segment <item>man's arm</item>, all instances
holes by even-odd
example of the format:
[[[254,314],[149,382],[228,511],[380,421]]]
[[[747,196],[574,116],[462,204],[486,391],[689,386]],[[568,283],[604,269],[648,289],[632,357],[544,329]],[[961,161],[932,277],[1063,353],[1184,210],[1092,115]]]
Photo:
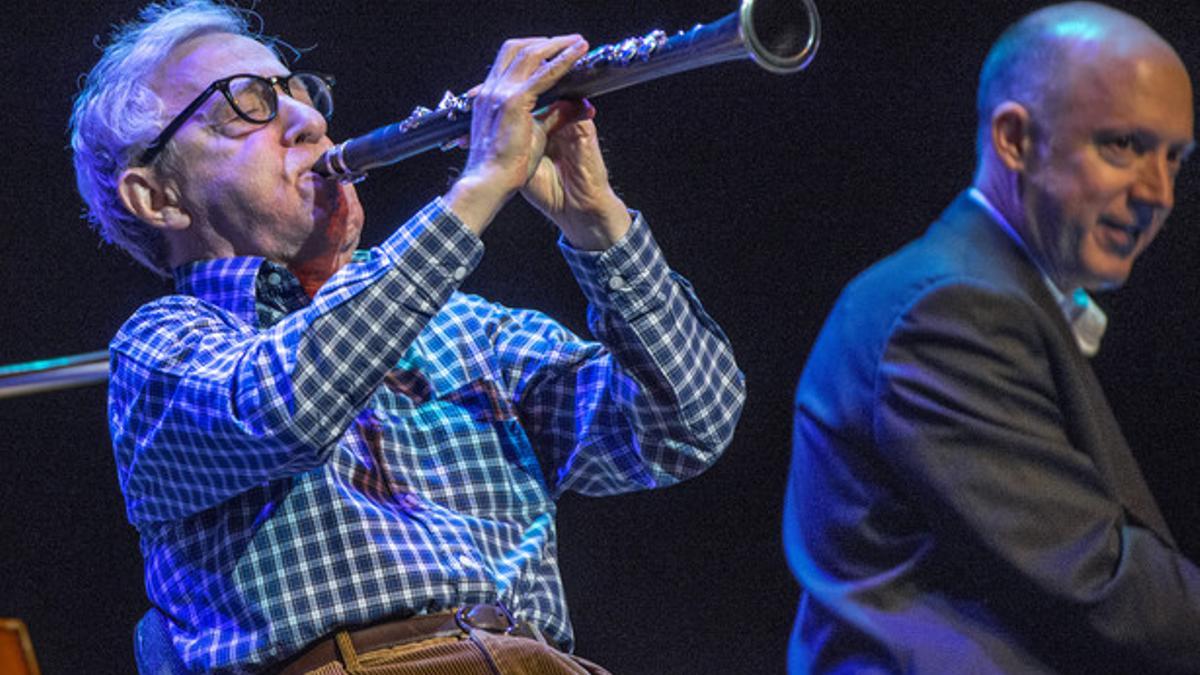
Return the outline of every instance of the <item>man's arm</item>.
[[[115,339],[109,417],[129,516],[134,524],[183,517],[211,506],[254,485],[318,466],[386,373],[482,255],[478,239],[499,209],[524,185],[541,160],[547,132],[531,115],[538,95],[551,88],[587,49],[580,36],[507,40],[474,102],[468,166],[445,197],[398,231],[382,247],[377,262],[336,273],[315,297],[313,305],[262,334],[231,324],[215,310],[177,299],[138,313]]]
[[[876,377],[875,441],[935,531],[942,559],[961,566],[955,578],[972,580],[993,610],[1006,615],[1009,627],[1028,628],[1024,639],[1069,653],[1108,654],[1118,663],[1126,659],[1150,667],[1200,672],[1200,570],[1152,532],[1131,521],[1102,480],[1091,457],[1070,440],[1043,335],[1045,323],[1031,304],[981,285],[949,284],[930,290],[898,319]]]
[[[670,484],[699,472],[712,463],[729,441],[743,402],[744,385],[723,333],[703,311],[687,283],[669,271],[644,223],[635,224],[626,206],[611,187],[599,144],[592,105],[585,101],[556,103],[533,129],[534,147],[544,147],[523,165],[531,171],[520,190],[527,201],[553,221],[562,233],[562,248],[590,302],[591,330],[607,349],[598,351],[594,344],[534,337],[555,333],[532,324],[497,347],[524,422],[540,451],[556,494],[570,488],[595,495]],[[491,74],[475,101],[484,102],[504,87]],[[473,123],[472,146],[488,127]],[[473,148],[468,167],[485,167]]]
[[[119,332],[111,344],[110,426],[129,518],[135,524],[180,518],[203,510],[253,486],[316,467],[324,461],[365,400],[483,254],[480,241],[448,213],[439,200],[422,211],[379,247],[371,262],[345,267],[322,288],[311,305],[262,332],[200,301],[175,295],[142,308]]]
[[[605,494],[669,485],[698,473],[713,463],[729,442],[744,401],[744,381],[725,336],[701,306],[687,282],[669,270],[643,219],[638,215],[625,237],[604,252],[580,251],[564,241],[561,247],[589,301],[589,327],[602,344],[577,340],[552,322],[529,318],[501,335],[496,348],[525,426],[550,471],[551,489],[557,494],[570,489],[589,494]]]

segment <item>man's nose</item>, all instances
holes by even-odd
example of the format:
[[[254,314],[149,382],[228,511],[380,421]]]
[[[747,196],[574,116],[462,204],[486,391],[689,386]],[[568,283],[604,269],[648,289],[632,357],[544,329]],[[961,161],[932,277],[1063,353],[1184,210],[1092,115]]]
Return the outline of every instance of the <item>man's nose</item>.
[[[1169,160],[1165,152],[1155,152],[1146,154],[1139,167],[1137,179],[1134,186],[1132,196],[1136,202],[1159,209],[1172,209],[1174,201],[1174,173]]]
[[[324,116],[313,107],[281,92],[278,97],[278,115],[283,125],[285,142],[292,145],[317,142],[327,134],[327,122]]]

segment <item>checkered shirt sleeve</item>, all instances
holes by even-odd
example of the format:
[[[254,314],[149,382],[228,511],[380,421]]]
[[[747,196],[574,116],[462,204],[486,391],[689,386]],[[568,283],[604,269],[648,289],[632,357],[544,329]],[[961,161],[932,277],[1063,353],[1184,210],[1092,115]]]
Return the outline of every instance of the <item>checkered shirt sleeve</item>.
[[[176,519],[196,513],[275,478],[296,474],[322,464],[376,386],[482,256],[482,244],[437,201],[420,212],[383,243],[369,262],[346,266],[327,282],[309,306],[262,332],[249,323],[236,321],[207,302],[189,296],[173,295],[145,305],[120,329],[111,344],[109,415],[120,480],[130,521],[137,524]]]
[[[632,228],[618,244],[603,252],[580,251],[560,239],[560,248],[589,302],[588,325],[600,344],[578,340],[558,324],[537,314],[525,314],[517,330],[508,331],[497,343],[525,428],[553,471],[552,488],[556,495],[569,489],[594,496],[670,485],[708,468],[730,441],[744,401],[744,380],[723,332],[704,310],[688,282],[669,269],[642,216],[636,212]]]

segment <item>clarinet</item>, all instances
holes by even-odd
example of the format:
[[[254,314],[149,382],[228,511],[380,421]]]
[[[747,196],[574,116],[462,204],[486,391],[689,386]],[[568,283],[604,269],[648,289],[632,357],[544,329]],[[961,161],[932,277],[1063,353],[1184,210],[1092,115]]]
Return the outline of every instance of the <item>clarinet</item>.
[[[820,40],[820,20],[813,0],[742,0],[739,9],[716,21],[669,36],[661,30],[592,49],[549,91],[538,98],[538,110],[557,100],[593,97],[659,78],[733,60],[748,59],[774,74],[790,74],[805,69],[814,57]],[[469,133],[472,97],[465,95],[455,95],[448,90],[436,108],[417,107],[408,118],[379,128],[336,145],[320,157],[313,168],[314,172],[346,182],[362,181],[369,169],[390,165],[435,148],[449,149],[455,140]]]

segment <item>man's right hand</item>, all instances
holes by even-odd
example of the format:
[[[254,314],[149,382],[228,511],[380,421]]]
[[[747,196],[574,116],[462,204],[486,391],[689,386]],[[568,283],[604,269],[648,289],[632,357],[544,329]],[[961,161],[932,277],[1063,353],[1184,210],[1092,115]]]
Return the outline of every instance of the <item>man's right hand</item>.
[[[476,234],[481,234],[510,197],[527,182],[539,163],[546,144],[546,131],[543,123],[534,119],[533,113],[538,97],[555,85],[588,50],[587,43],[578,34],[551,38],[527,38],[507,40],[501,48],[485,82],[479,86],[472,102],[472,119],[469,156],[464,171],[445,198],[448,207]]]

